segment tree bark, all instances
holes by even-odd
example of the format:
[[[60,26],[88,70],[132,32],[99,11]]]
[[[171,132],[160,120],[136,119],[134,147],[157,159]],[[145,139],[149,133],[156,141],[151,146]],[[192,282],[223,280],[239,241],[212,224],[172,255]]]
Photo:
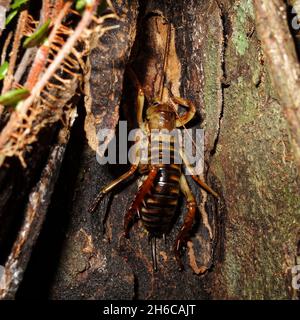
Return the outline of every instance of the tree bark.
[[[204,1],[114,0],[113,4],[120,18],[117,22],[120,28],[108,31],[101,39],[94,39],[88,64],[89,70],[85,82],[85,104],[77,106],[79,116],[74,125],[42,231],[17,294],[17,298],[87,299],[296,299],[299,293],[292,288],[293,270],[299,254],[300,230],[299,178],[297,148],[298,123],[291,121],[285,110],[298,108],[291,85],[298,85],[298,76],[294,83],[284,81],[289,75],[288,63],[292,61],[293,72],[299,67],[292,37],[282,37],[281,50],[287,50],[290,55],[284,55],[277,44],[278,52],[270,49],[269,43],[274,44],[284,32],[288,32],[286,16],[273,25],[274,38],[266,37],[267,25],[262,29],[260,5],[266,1],[236,0]],[[173,253],[173,245],[186,213],[185,201],[181,199],[176,220],[165,242],[158,240],[158,272],[153,272],[148,236],[139,221],[132,227],[129,240],[123,237],[123,219],[138,189],[138,182],[133,179],[105,198],[95,213],[91,215],[88,211],[89,206],[101,188],[128,169],[125,165],[98,165],[96,154],[98,129],[109,128],[118,132],[118,120],[127,120],[130,127],[136,126],[134,103],[136,90],[126,73],[126,68],[131,67],[141,82],[148,101],[157,96],[160,79],[167,28],[165,20],[172,24],[172,29],[166,82],[174,95],[189,99],[196,105],[197,117],[192,128],[203,128],[205,132],[205,179],[221,197],[219,202],[188,179],[199,205],[199,213],[191,238],[183,255],[185,271],[179,272]],[[285,4],[278,0],[278,5],[286,9]],[[285,57],[287,65],[280,66]],[[212,234],[208,230],[207,223],[211,226]],[[269,13],[263,12],[270,19]]]

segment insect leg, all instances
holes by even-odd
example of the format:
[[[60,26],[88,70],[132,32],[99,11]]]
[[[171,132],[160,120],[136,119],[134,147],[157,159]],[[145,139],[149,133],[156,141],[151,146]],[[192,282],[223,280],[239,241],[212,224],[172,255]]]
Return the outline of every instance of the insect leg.
[[[134,174],[138,167],[139,166],[135,164],[131,166],[129,171],[128,171],[118,178],[112,182],[102,189],[92,204],[89,208],[89,212],[94,212],[96,209],[99,203],[105,195],[122,182]]]
[[[147,178],[143,183],[138,192],[130,208],[126,214],[124,220],[124,234],[127,239],[129,235],[130,228],[134,219],[139,213],[140,207],[146,195],[150,190],[156,177],[158,172],[158,168],[156,167],[152,167]]]
[[[173,96],[171,99],[173,102],[177,104],[187,108],[189,110],[183,114],[183,115],[176,119],[176,127],[180,127],[183,126],[189,122],[195,116],[196,110],[195,105],[189,100],[178,97]]]
[[[191,174],[192,177],[194,181],[195,181],[205,190],[210,193],[217,198],[220,198],[218,194],[209,186],[203,181],[195,174],[193,174],[193,170],[183,150],[181,148],[180,151],[179,151],[185,165],[188,169]]]
[[[143,123],[143,110],[145,99],[145,95],[140,82],[137,77],[133,70],[129,66],[128,70],[128,74],[138,91],[138,95],[136,101],[137,120],[139,127],[142,127]]]
[[[213,195],[214,197],[219,198],[219,195],[210,187],[203,181],[197,176],[193,175],[192,176],[193,180],[197,182],[201,187]]]
[[[175,257],[181,271],[184,268],[180,257],[180,252],[181,248],[185,245],[188,239],[194,220],[195,217],[197,204],[194,196],[192,192],[184,175],[181,175],[180,182],[180,187],[182,192],[185,196],[186,198],[188,211],[183,224],[176,238],[175,244],[174,247]]]

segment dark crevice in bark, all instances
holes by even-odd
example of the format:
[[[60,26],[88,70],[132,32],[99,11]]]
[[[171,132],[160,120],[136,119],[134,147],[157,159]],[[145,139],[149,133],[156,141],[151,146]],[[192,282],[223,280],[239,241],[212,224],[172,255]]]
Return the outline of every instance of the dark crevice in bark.
[[[223,37],[223,42],[222,59],[221,66],[223,74],[223,78],[221,80],[221,108],[219,116],[217,133],[212,149],[210,152],[210,159],[209,163],[211,163],[212,159],[216,152],[219,141],[220,136],[221,134],[222,120],[224,115],[225,103],[224,99],[225,93],[225,89],[229,88],[231,84],[227,82],[226,61],[226,57],[227,41],[229,33],[228,28],[228,14],[225,10],[223,6],[223,4],[219,4],[217,1],[221,14],[222,27]]]
[[[47,214],[47,218],[43,226],[37,243],[33,250],[30,261],[24,274],[24,278],[17,293],[16,299],[48,299],[50,288],[54,278],[62,251],[62,247],[66,237],[66,231],[72,219],[69,213],[71,210],[73,197],[75,192],[74,188],[81,162],[80,157],[82,151],[84,138],[83,124],[85,113],[83,106],[83,99],[78,104],[78,116],[71,131],[70,137],[60,172]]]
[[[7,259],[11,251],[12,247],[22,223],[24,216],[24,212],[28,199],[28,194],[32,188],[36,185],[40,178],[41,173],[49,154],[51,143],[55,141],[58,129],[56,124],[50,128],[43,129],[39,136],[39,142],[34,143],[31,150],[36,152],[28,152],[24,158],[28,166],[24,169],[17,158],[13,158],[8,159],[5,164],[6,168],[1,171],[0,191],[2,199],[0,206],[0,220],[1,218],[0,233],[1,250],[0,255],[0,264],[3,264]],[[13,211],[14,215],[11,214]]]

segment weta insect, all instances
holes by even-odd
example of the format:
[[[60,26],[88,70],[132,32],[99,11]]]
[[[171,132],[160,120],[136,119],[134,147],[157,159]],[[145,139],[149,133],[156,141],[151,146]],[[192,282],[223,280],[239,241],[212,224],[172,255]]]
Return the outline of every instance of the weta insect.
[[[189,234],[192,228],[197,209],[196,199],[191,191],[183,171],[183,166],[174,159],[181,157],[185,166],[192,172],[192,169],[186,156],[182,149],[177,150],[174,146],[174,137],[166,135],[170,142],[168,148],[158,140],[154,141],[150,133],[154,130],[166,130],[170,132],[174,129],[184,127],[188,122],[194,118],[196,111],[194,104],[189,100],[173,96],[166,102],[162,101],[164,88],[165,74],[167,63],[171,30],[171,26],[169,23],[166,47],[164,53],[164,60],[163,64],[159,97],[152,100],[146,111],[146,118],[144,121],[143,114],[145,102],[145,95],[142,87],[137,77],[130,68],[129,73],[130,77],[138,90],[138,94],[136,99],[137,115],[137,120],[139,127],[149,137],[148,160],[147,165],[141,163],[139,156],[135,164],[132,164],[130,170],[102,189],[89,210],[91,212],[95,211],[98,204],[105,195],[122,182],[131,176],[138,170],[142,175],[146,176],[144,181],[138,191],[124,219],[124,235],[128,238],[130,229],[136,218],[140,218],[145,228],[149,233],[150,238],[153,264],[153,269],[157,271],[156,242],[156,238],[164,237],[169,230],[173,220],[181,190],[185,197],[188,211],[183,224],[176,238],[174,249],[175,257],[180,269],[183,270],[183,264],[180,257],[181,250],[188,240]],[[200,186],[213,195],[218,198],[218,194],[214,191],[196,175],[191,176]],[[179,115],[174,107],[177,105],[184,107],[186,111],[183,115]],[[164,153],[170,155],[170,161],[167,165],[161,161]],[[156,153],[151,152],[154,143],[156,143]]]

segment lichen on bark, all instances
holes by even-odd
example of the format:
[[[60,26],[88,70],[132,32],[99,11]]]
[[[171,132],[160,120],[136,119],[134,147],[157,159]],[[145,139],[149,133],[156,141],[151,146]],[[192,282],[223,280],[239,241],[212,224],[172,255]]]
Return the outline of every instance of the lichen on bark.
[[[228,215],[226,225],[226,249],[225,260],[216,273],[217,289],[216,296],[220,298],[261,299],[285,299],[290,297],[289,292],[291,284],[287,284],[289,276],[288,271],[295,255],[300,220],[299,185],[296,166],[293,161],[289,129],[282,112],[276,92],[272,86],[259,41],[255,32],[255,23],[251,1],[238,1],[227,13],[229,17],[228,39],[224,57],[227,86],[224,90],[224,109],[217,151],[213,158],[212,167],[222,182]]]

